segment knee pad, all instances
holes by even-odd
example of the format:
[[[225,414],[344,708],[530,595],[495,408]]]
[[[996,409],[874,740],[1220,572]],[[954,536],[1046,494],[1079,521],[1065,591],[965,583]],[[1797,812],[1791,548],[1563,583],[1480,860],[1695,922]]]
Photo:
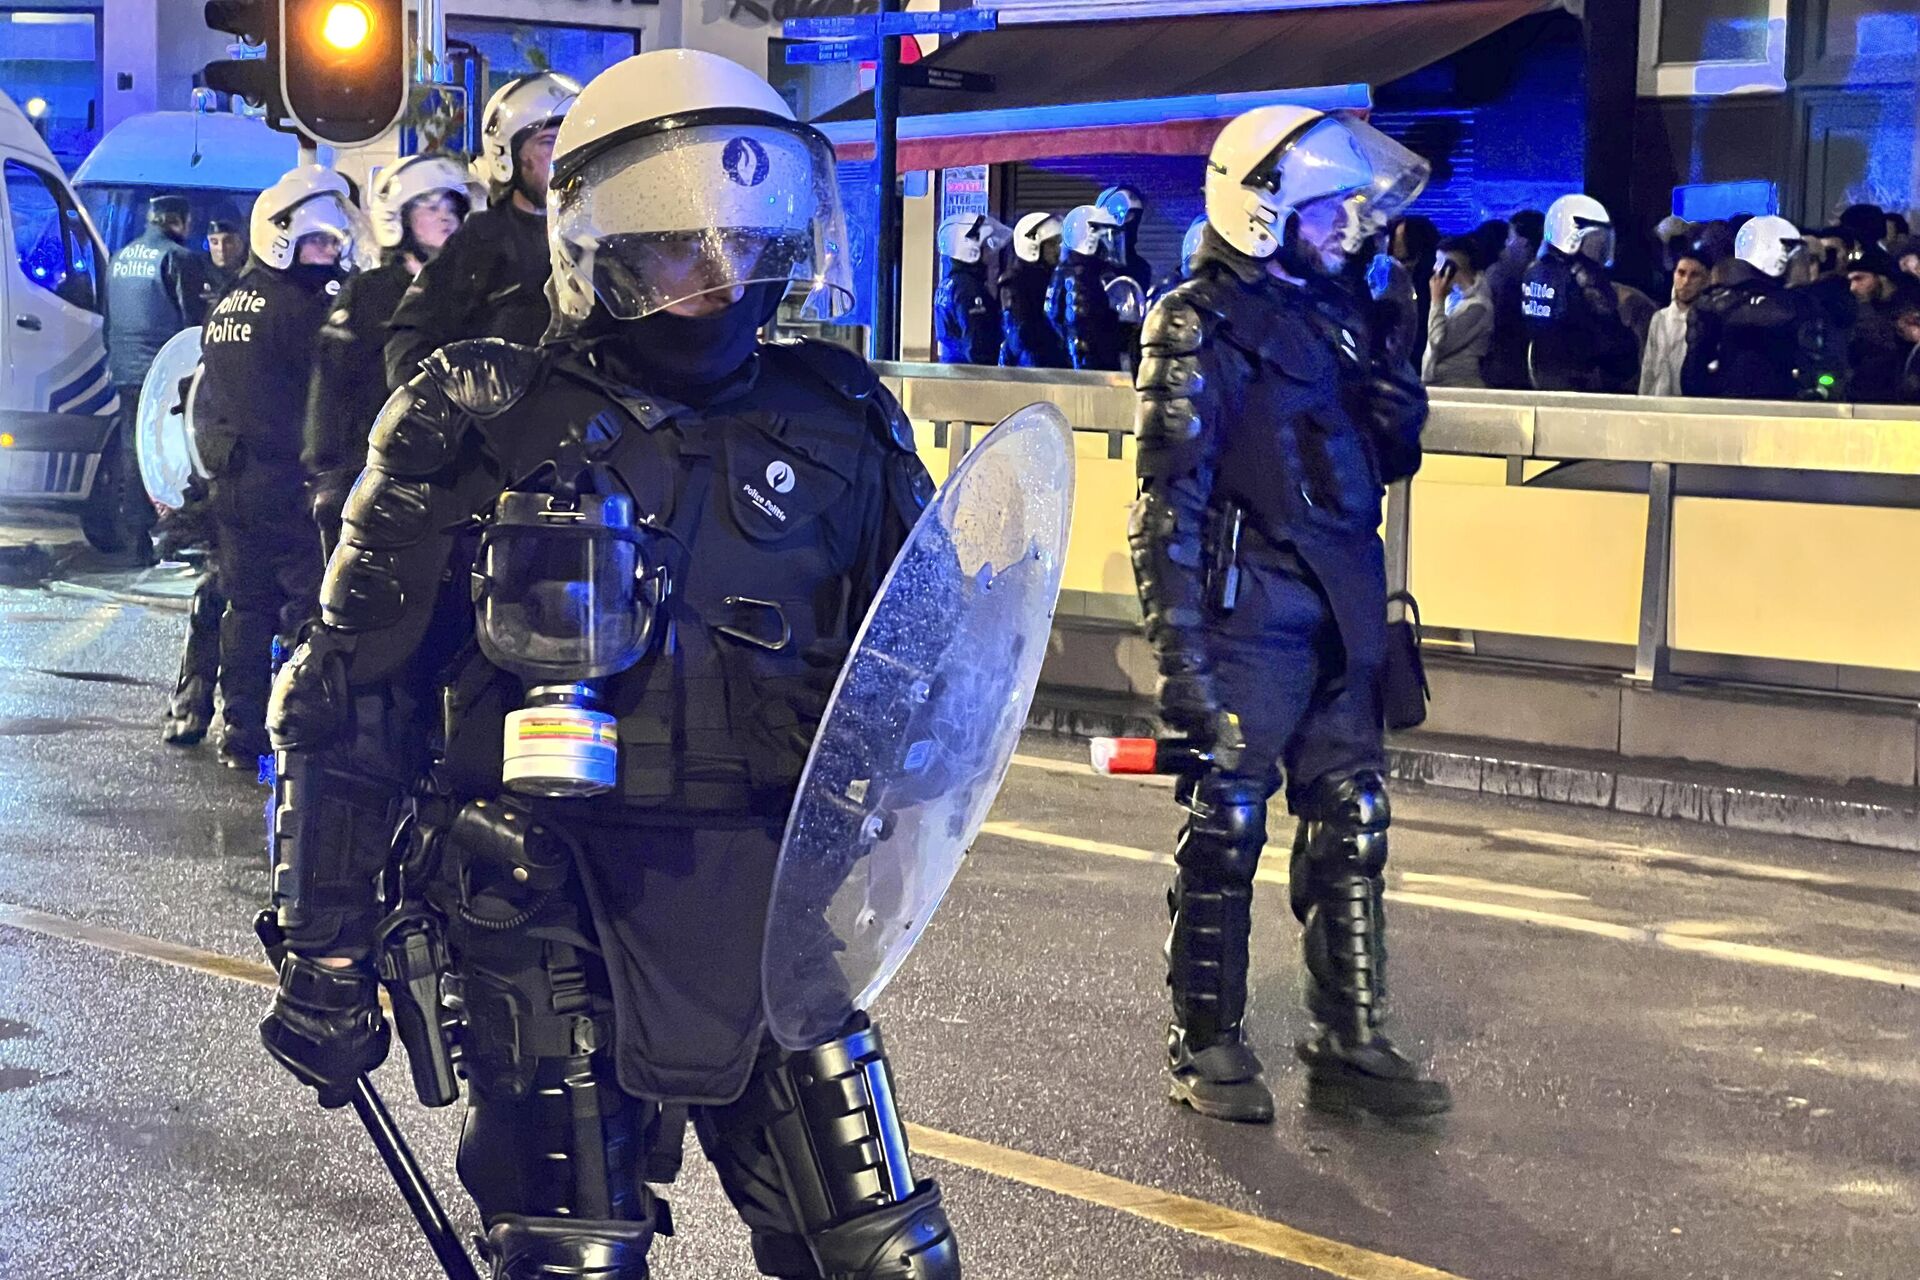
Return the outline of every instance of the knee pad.
[[[959,1280],[961,1271],[956,1237],[945,1213],[938,1185],[928,1180],[906,1199],[863,1213],[814,1237],[813,1246],[826,1280]]]
[[[1263,788],[1252,782],[1209,775],[1198,780],[1180,796],[1191,817],[1180,835],[1174,857],[1184,876],[1205,884],[1251,884],[1266,837],[1266,800]]]
[[[654,1232],[650,1223],[564,1218],[537,1218],[505,1214],[494,1221],[486,1235],[484,1250],[493,1267],[492,1280],[645,1280],[649,1274],[646,1258]]]
[[[1386,862],[1390,811],[1385,782],[1377,772],[1367,771],[1344,777],[1323,779],[1309,793],[1302,815],[1308,826],[1301,854],[1319,876],[1355,874],[1371,878],[1380,875]]]

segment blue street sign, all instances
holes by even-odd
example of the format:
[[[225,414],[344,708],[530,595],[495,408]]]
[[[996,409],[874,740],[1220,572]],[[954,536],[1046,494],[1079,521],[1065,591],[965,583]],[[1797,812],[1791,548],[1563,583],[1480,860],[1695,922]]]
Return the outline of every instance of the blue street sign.
[[[880,53],[878,42],[871,40],[843,40],[793,45],[786,49],[785,61],[789,64],[817,64],[859,61],[877,61]]]
[[[227,54],[230,59],[237,60],[264,60],[267,56],[267,47],[263,44],[256,45],[239,42],[232,42],[227,47]]]
[[[825,40],[932,34],[948,35],[990,30],[997,28],[997,11],[981,9],[968,9],[946,12],[912,12],[790,19],[783,23],[783,35],[789,39]]]

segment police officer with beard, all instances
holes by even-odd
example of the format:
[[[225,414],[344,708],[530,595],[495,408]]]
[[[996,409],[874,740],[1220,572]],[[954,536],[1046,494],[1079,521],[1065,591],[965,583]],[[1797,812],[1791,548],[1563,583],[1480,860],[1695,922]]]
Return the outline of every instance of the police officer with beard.
[[[417,276],[392,318],[384,359],[388,386],[396,388],[414,376],[421,361],[443,345],[466,338],[490,336],[527,344],[538,342],[550,319],[545,289],[549,273],[545,201],[556,130],[580,86],[566,76],[545,72],[512,79],[491,96],[483,114],[481,163],[490,185],[487,208],[468,217],[444,248]]]
[[[962,213],[944,219],[937,232],[938,247],[945,260],[945,269],[934,299],[934,334],[940,363],[997,365],[1003,338],[1001,311],[989,275],[988,253],[1005,244],[1006,227],[986,215]]]
[[[1387,604],[1380,522],[1384,486],[1417,470],[1427,398],[1406,362],[1383,353],[1367,330],[1365,302],[1345,279],[1347,259],[1425,186],[1428,165],[1360,120],[1289,105],[1253,110],[1226,126],[1211,153],[1205,192],[1209,227],[1190,278],[1159,301],[1145,322],[1136,432],[1140,491],[1128,532],[1148,637],[1158,655],[1160,716],[1190,740],[1195,762],[1176,792],[1188,818],[1176,845],[1168,955],[1173,1014],[1167,1037],[1172,1098],[1214,1118],[1270,1122],[1274,1103],[1246,1031],[1252,890],[1267,831],[1267,799],[1283,784],[1297,822],[1289,873],[1293,909],[1304,928],[1306,1007],[1316,1027],[1296,1048],[1307,1069],[1309,1103],[1398,1117],[1434,1114],[1451,1105],[1446,1086],[1425,1076],[1384,1034],[1384,879],[1389,827],[1381,688]]]
[[[932,490],[901,411],[861,359],[824,343],[762,344],[757,333],[793,288],[821,319],[844,313],[852,298],[832,147],[761,78],[711,53],[667,49],[620,62],[590,83],[559,133],[549,211],[556,308],[548,341],[537,349],[486,339],[440,350],[382,410],[324,587],[321,620],[282,670],[273,701],[278,768],[274,896],[286,954],[263,1036],[269,1052],[332,1106],[388,1051],[373,966],[384,912],[373,888],[403,813],[411,833],[405,865],[447,930],[469,1104],[457,1169],[478,1205],[495,1280],[644,1278],[650,1240],[671,1221],[650,1183],[671,1180],[685,1110],[751,1236],[761,1272],[790,1280],[952,1280],[961,1270],[937,1185],[913,1178],[878,1031],[853,1008],[837,1038],[797,1053],[768,1042],[759,980],[762,937],[781,832],[823,704],[856,628]]]
[[[1596,200],[1581,194],[1568,194],[1554,201],[1545,215],[1545,240],[1537,260],[1526,270],[1521,285],[1522,307],[1529,342],[1528,363],[1534,389],[1632,393],[1638,377],[1639,345],[1621,316],[1617,296],[1606,267],[1613,255],[1614,231],[1608,211]]]
[[[313,524],[296,516],[305,507],[301,444],[304,412],[319,332],[342,287],[341,262],[351,244],[354,217],[348,185],[340,175],[317,164],[293,169],[257,198],[250,221],[254,260],[211,311],[203,332],[202,374],[196,402],[196,434],[210,472],[217,572],[227,600],[220,627],[219,691],[223,709],[222,759],[231,767],[250,768],[267,749],[265,726],[274,635],[291,638],[312,612],[322,564]]]
[[[1062,224],[1058,218],[1044,211],[1026,214],[1014,228],[1012,262],[998,284],[1004,340],[998,363],[1006,367],[1065,368],[1069,365],[1061,339],[1047,317],[1048,289],[1060,259]]]
[[[1752,218],[1742,226],[1735,240],[1735,278],[1709,288],[1693,306],[1687,353],[1681,369],[1682,393],[1689,396],[1787,400],[1843,394],[1846,371],[1846,339],[1844,323],[1831,323],[1830,308],[1843,320],[1852,303],[1844,294],[1844,278],[1833,277],[1794,289],[1784,284],[1789,262],[1805,241],[1801,231],[1787,219],[1770,215]]]
[[[340,513],[347,493],[365,463],[368,433],[387,396],[382,357],[396,308],[421,269],[437,255],[466,217],[469,201],[464,165],[445,155],[411,156],[381,171],[370,188],[372,233],[383,254],[382,265],[348,279],[320,333],[308,402],[302,462],[312,482],[312,509],[326,555],[338,542]]]
[[[1062,242],[1063,257],[1055,272],[1047,299],[1047,313],[1067,352],[1071,369],[1120,370],[1123,351],[1121,322],[1106,289],[1110,268],[1107,247],[1120,225],[1107,210],[1091,205],[1074,208],[1063,221]]]

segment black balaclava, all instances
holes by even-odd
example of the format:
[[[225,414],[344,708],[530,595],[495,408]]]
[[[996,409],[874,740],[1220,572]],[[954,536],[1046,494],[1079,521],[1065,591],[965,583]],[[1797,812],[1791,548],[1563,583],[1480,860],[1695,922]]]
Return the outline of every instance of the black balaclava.
[[[720,384],[746,364],[758,345],[759,330],[773,317],[787,289],[786,280],[749,284],[741,301],[710,316],[684,317],[661,311],[638,320],[612,324],[603,348],[610,358],[610,371],[624,380],[680,398],[676,393],[698,393]]]

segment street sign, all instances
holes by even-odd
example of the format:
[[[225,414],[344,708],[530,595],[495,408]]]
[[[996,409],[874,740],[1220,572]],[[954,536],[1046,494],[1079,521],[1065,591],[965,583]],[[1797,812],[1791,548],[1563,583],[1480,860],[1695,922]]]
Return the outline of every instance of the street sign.
[[[855,39],[791,45],[786,50],[785,59],[788,65],[878,61],[880,54],[878,41]]]
[[[240,61],[265,60],[269,54],[265,44],[249,44],[242,42],[234,42],[227,45],[227,55],[229,59]]]
[[[782,32],[785,38],[799,40],[874,39],[882,37],[926,34],[949,35],[990,30],[997,28],[997,15],[993,10],[968,9],[948,12],[912,12],[792,19],[784,22]]]
[[[991,74],[934,66],[922,62],[901,66],[899,74],[902,87],[981,93],[993,92],[997,87],[997,78]]]

